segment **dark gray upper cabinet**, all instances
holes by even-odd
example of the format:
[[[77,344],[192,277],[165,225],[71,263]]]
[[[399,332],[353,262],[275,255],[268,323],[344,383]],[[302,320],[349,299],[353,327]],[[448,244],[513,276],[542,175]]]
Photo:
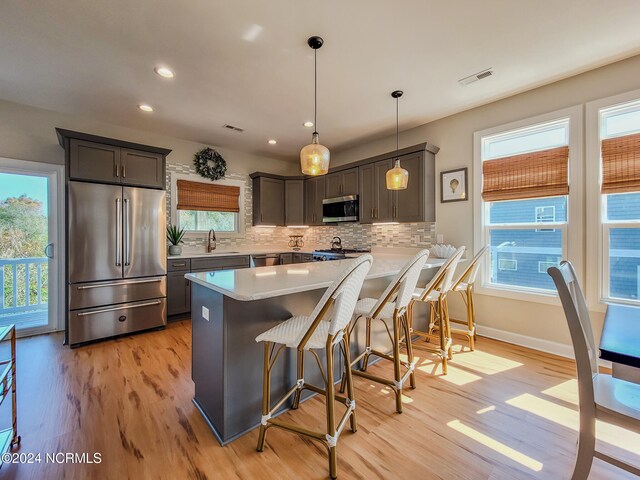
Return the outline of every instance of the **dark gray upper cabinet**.
[[[359,188],[358,168],[356,167],[328,174],[325,181],[326,190],[325,194],[326,198],[330,198],[348,195],[353,195],[358,194]]]
[[[74,139],[70,139],[69,164],[69,174],[71,179],[78,180],[93,180],[112,183],[120,183],[120,174],[121,152],[120,147],[104,144]]]
[[[253,225],[266,225],[285,226],[285,183],[283,179],[267,177],[268,176],[255,176],[253,179]]]
[[[322,218],[322,200],[326,197],[325,190],[325,180],[324,176],[318,177],[308,178],[304,180],[305,186],[305,225],[324,225]]]
[[[407,189],[394,192],[394,201],[393,220],[399,222],[430,222],[435,221],[435,164],[433,154],[423,151],[401,157],[401,166],[409,172],[409,180]]]
[[[141,186],[163,188],[165,171],[164,164],[164,156],[157,153],[122,148],[121,151],[121,168],[120,175],[122,184]]]
[[[300,179],[287,179],[285,182],[285,221],[286,225],[303,225],[305,220],[304,211],[304,205],[305,201],[304,192],[304,180]]]
[[[325,225],[322,221],[322,199],[359,194],[359,223],[372,223],[397,222],[403,223],[435,222],[435,156],[439,148],[425,143],[402,149],[398,152],[402,165],[409,173],[408,189],[398,191],[386,190],[386,173],[391,168],[396,157],[395,152],[384,154],[354,162],[324,176],[308,177],[303,180],[299,177],[285,177],[257,172],[250,175],[255,184],[256,179],[265,176],[276,182],[282,182],[284,191],[281,197],[274,195],[271,200],[270,208],[277,211],[281,206],[287,226],[299,224],[301,203],[303,203],[304,215],[302,225]],[[264,212],[260,221],[260,206],[264,204],[261,198],[256,199],[256,190],[254,186],[254,224],[284,225],[273,218],[267,219]],[[296,201],[302,196],[304,201]]]
[[[392,203],[393,199],[392,192],[386,189],[386,172],[391,166],[391,160],[384,160],[365,165],[359,167],[360,192],[359,197],[360,223],[391,222],[392,218],[393,207]]]
[[[172,150],[145,145],[56,128],[57,135],[61,146],[65,149],[68,179],[90,181],[102,183],[117,184],[165,189],[166,157]]]

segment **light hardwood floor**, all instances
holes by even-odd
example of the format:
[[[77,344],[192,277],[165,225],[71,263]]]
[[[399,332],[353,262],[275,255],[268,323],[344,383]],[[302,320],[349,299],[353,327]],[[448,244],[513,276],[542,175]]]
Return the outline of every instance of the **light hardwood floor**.
[[[101,452],[102,463],[90,465],[4,465],[0,471],[0,478],[39,479],[248,479],[327,478],[327,460],[322,445],[276,429],[269,430],[265,452],[256,452],[257,429],[225,447],[220,446],[192,403],[193,385],[190,376],[190,321],[173,323],[165,330],[105,342],[73,350],[61,345],[62,335],[54,334],[18,340],[19,429],[23,439],[18,452],[43,454],[59,452]],[[577,432],[577,392],[572,361],[480,337],[475,353],[464,349],[455,355],[446,377],[441,376],[438,363],[423,353],[419,361],[416,390],[406,389],[404,414],[394,414],[393,396],[388,389],[356,377],[359,430],[354,435],[346,429],[339,441],[339,478],[432,479],[463,479],[568,478],[572,468]],[[604,450],[639,462],[640,436],[606,424],[599,426]],[[324,426],[324,407],[318,397],[305,402],[298,411],[285,414],[291,420],[320,429]],[[595,459],[591,479],[635,478]],[[372,371],[391,370],[390,363],[373,365]]]

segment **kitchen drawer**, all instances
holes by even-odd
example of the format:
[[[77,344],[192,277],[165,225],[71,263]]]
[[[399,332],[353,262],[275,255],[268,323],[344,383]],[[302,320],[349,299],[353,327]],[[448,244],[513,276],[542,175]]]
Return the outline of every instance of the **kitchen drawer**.
[[[195,258],[191,259],[191,271],[200,271],[226,269],[250,267],[250,258],[247,254],[243,256],[235,256],[211,258]]]
[[[91,283],[75,284],[69,285],[69,309],[73,310],[127,302],[131,302],[162,297],[166,297],[166,276],[159,277],[132,279],[124,279],[111,281]]]
[[[184,259],[167,259],[167,271],[190,270],[191,268],[191,259],[188,258]]]
[[[76,344],[98,339],[159,327],[166,325],[166,300],[162,298],[118,305],[73,311],[69,315],[69,344]]]

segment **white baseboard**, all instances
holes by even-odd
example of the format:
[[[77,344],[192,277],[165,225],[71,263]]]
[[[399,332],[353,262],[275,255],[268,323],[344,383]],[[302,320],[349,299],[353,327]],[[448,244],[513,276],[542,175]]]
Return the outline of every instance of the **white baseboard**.
[[[551,341],[507,331],[479,325],[476,325],[478,335],[521,346],[571,359],[575,358],[572,345],[565,344]],[[610,361],[600,359],[598,362],[600,366],[608,368],[612,366]]]

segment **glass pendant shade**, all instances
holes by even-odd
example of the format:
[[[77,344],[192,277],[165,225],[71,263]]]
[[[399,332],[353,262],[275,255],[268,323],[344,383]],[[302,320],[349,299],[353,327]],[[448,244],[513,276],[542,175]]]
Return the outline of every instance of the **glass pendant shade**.
[[[301,169],[303,174],[313,176],[324,175],[328,173],[330,158],[330,153],[328,148],[320,144],[318,138],[318,133],[314,131],[312,143],[302,148],[300,152],[300,157]]]
[[[395,163],[394,167],[386,172],[386,188],[389,190],[402,190],[407,188],[409,175],[407,170],[403,169],[400,164],[400,160],[398,158]]]

